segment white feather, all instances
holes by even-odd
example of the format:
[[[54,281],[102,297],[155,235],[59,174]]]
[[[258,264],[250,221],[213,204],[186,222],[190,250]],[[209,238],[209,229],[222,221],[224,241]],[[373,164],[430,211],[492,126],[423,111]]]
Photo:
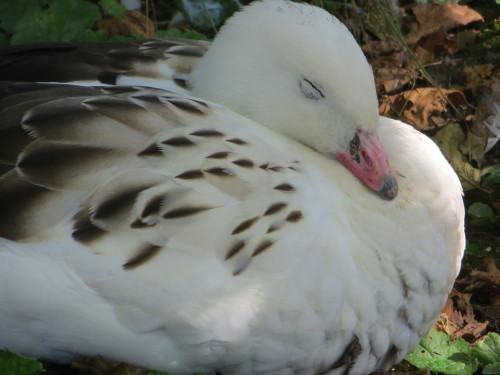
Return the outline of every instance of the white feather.
[[[20,205],[28,233],[20,239],[0,239],[0,346],[20,353],[65,362],[78,355],[98,355],[176,374],[340,374],[360,375],[391,367],[413,349],[436,320],[457,275],[464,247],[462,188],[455,173],[432,141],[404,123],[379,116],[371,69],[348,30],[320,8],[277,0],[264,0],[246,8],[230,20],[190,77],[195,98],[151,88],[98,89],[94,97],[61,99],[34,106],[24,118],[26,129],[39,139],[26,148],[17,168],[28,186],[46,185],[50,191],[33,220],[28,205]],[[400,191],[391,202],[380,199],[332,156],[359,124],[379,135]],[[101,152],[97,158],[68,158],[77,168],[68,171],[56,163],[48,173],[34,173],[21,162],[52,142],[55,148],[84,147]],[[72,133],[50,125],[64,102],[85,113],[71,122]],[[325,100],[315,101],[302,95],[299,83],[306,76],[324,92]],[[156,252],[152,258],[134,267],[138,251],[145,243]],[[75,235],[75,230],[91,223],[99,235],[88,241]],[[201,209],[195,214],[173,218],[179,209]],[[171,143],[173,139],[189,144],[183,148]],[[221,134],[195,135],[208,129]],[[228,154],[223,159],[211,158],[214,153]],[[137,192],[133,199],[126,199],[128,191]],[[42,217],[50,212],[50,222],[44,223]],[[239,240],[245,245],[236,251]]]

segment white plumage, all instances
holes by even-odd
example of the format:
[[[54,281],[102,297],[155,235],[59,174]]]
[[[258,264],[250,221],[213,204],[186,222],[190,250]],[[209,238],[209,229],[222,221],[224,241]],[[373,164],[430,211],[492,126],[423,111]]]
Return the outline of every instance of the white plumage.
[[[379,116],[371,69],[349,32],[340,22],[319,8],[277,0],[267,0],[250,5],[231,19],[203,57],[193,64],[194,72],[182,72],[192,97],[155,88],[137,87],[88,87],[23,84],[3,84],[3,129],[15,142],[1,156],[6,171],[0,179],[0,326],[0,346],[17,352],[64,362],[78,355],[97,355],[175,374],[205,373],[244,374],[364,374],[391,366],[411,351],[436,320],[458,272],[464,245],[462,197],[458,178],[433,142],[406,124]],[[174,70],[158,61],[158,68],[175,80],[182,64],[179,59]]]

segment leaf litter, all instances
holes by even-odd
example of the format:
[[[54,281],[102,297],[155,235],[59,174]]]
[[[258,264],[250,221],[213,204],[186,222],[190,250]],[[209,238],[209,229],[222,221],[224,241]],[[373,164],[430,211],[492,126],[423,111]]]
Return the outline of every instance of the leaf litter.
[[[489,35],[498,35],[498,5],[496,20],[470,8],[481,3],[477,0],[468,3],[471,7],[452,3],[412,3],[406,6],[391,5],[391,11],[398,15],[396,22],[406,32],[401,39],[387,33],[387,24],[382,16],[369,17],[362,47],[374,69],[377,90],[381,99],[380,113],[409,123],[432,136],[459,175],[467,192],[469,253],[483,260],[482,266],[466,260],[461,274],[434,329],[422,341],[417,349],[407,357],[408,361],[387,372],[377,374],[416,375],[431,374],[430,370],[446,374],[468,375],[479,369],[485,374],[500,374],[500,336],[494,332],[500,332],[500,272],[496,263],[500,261],[500,240],[498,236],[500,204],[500,152],[498,142],[500,135],[500,46],[494,46],[494,37],[481,44],[479,42],[487,30],[493,30]],[[198,37],[213,36],[213,21],[195,25],[189,23],[189,19],[197,16],[181,6],[192,1],[177,2],[181,12],[167,2],[146,2],[149,6],[141,12],[125,11],[113,0],[102,0],[98,3],[104,11],[102,19],[96,22],[93,30],[104,32],[111,39],[138,35],[144,39],[157,35],[193,36]],[[100,363],[78,358],[72,369],[52,370],[54,364],[48,364],[50,374],[69,373],[63,371],[100,375],[124,375],[144,373],[130,367],[113,364],[108,368]],[[376,10],[382,8],[373,0],[363,0],[356,9]],[[28,360],[20,364],[13,359],[13,366],[24,366],[35,375],[42,369]],[[175,25],[165,33],[165,25]],[[467,52],[474,48],[475,52],[472,56]],[[484,48],[478,54],[477,48]]]
[[[363,48],[374,69],[377,90],[381,99],[379,108],[380,114],[407,122],[430,136],[438,145],[459,176],[466,193],[468,246],[462,272],[434,329],[422,341],[417,349],[406,358],[413,366],[404,363],[387,372],[377,374],[419,374],[430,369],[434,373],[466,375],[478,372],[486,374],[500,374],[500,339],[496,333],[500,331],[500,272],[496,265],[500,263],[500,155],[498,143],[500,136],[500,48],[492,48],[491,42],[480,44],[483,31],[498,24],[498,6],[495,21],[468,6],[451,3],[414,3],[402,9],[404,16],[400,30],[407,30],[402,41],[392,38],[364,40]]]

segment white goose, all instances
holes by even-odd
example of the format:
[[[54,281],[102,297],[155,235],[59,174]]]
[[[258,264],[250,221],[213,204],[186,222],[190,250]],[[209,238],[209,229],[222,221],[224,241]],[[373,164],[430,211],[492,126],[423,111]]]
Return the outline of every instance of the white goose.
[[[338,20],[317,7],[278,0],[267,0],[250,5],[230,19],[188,78],[191,96],[147,87],[89,87],[4,83],[0,135],[3,175],[0,182],[0,346],[22,354],[66,362],[78,355],[97,355],[175,374],[365,374],[391,366],[411,351],[436,320],[458,272],[464,246],[463,211],[460,181],[433,142],[406,124],[378,116],[372,71],[350,33]]]

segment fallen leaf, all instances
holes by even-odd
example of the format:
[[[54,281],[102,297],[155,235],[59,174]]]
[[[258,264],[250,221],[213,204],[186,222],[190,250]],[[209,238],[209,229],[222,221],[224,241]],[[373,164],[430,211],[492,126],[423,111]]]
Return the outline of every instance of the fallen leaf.
[[[470,303],[471,294],[460,293],[454,289],[448,296],[448,300],[442,313],[438,321],[433,328],[439,332],[443,332],[455,338],[462,338],[471,343],[481,338],[483,331],[487,328],[489,321],[479,322],[475,319],[473,308]]]
[[[458,49],[459,50],[461,51],[469,48],[475,44],[477,39],[478,35],[479,32],[475,30],[462,30],[464,31],[459,31],[459,32],[452,36],[453,40],[457,43]]]
[[[410,24],[410,31],[405,38],[409,44],[415,44],[423,38],[440,31],[441,30],[446,32],[458,26],[464,26],[474,22],[483,21],[483,18],[480,14],[466,6],[456,4],[456,3],[427,3],[419,3],[410,8],[416,17],[417,23]]]
[[[439,89],[428,87],[430,88],[419,88],[401,93],[387,98],[388,102],[380,107],[381,114],[386,115],[394,114],[401,117],[406,121],[412,124],[420,130],[429,130],[442,127],[455,120],[448,112],[448,101],[457,106],[468,106],[464,95],[460,91]]]
[[[495,83],[500,79],[500,68],[496,67],[492,64],[483,64],[485,65],[466,66],[462,71],[462,77],[465,83],[465,89],[472,90],[479,88],[489,87],[490,88],[494,87]]]
[[[489,116],[484,120],[484,124],[488,129],[490,131],[485,152],[489,152],[496,145],[500,139],[500,80],[495,82],[495,83],[491,90],[482,98],[486,105]]]
[[[115,19],[107,18],[105,19],[99,20],[96,24],[96,28],[99,30],[104,30],[107,34],[109,37],[123,34],[121,28],[119,24]]]
[[[408,56],[406,52],[396,52],[391,54],[378,56],[371,59],[370,62],[371,66],[375,69],[394,68],[403,68],[408,62]]]
[[[414,79],[407,69],[399,68],[380,68],[375,70],[375,80],[377,87],[377,92],[382,93],[390,93],[396,91],[400,89],[405,85],[409,83]]]
[[[126,28],[132,33],[137,33],[141,35],[145,38],[152,38],[155,32],[155,28],[154,24],[148,17],[144,15],[140,12],[136,10],[132,10],[125,13],[120,21],[121,25]]]
[[[466,141],[461,145],[460,149],[462,153],[468,155],[470,160],[474,160],[480,168],[482,165],[484,160],[485,152],[490,132],[485,125],[485,121],[490,117],[491,113],[485,100],[482,100],[475,110],[474,120],[468,130]]]
[[[476,301],[481,301],[474,304],[474,310],[482,316],[483,320],[488,320],[493,330],[500,328],[500,271],[495,262],[494,257],[484,259],[484,270],[473,270],[465,277],[457,280],[455,284],[456,288],[465,293],[471,293]],[[490,247],[489,251],[494,251]],[[487,251],[488,249],[483,250]]]
[[[469,163],[465,161],[463,156],[457,146],[463,143],[465,139],[465,135],[463,133],[459,124],[455,123],[452,123],[441,129],[432,138],[440,148],[443,153],[459,176],[461,180],[463,188],[465,191],[480,187],[481,175],[481,170],[473,167]]]
[[[430,35],[415,47],[415,55],[418,60],[422,65],[426,65],[435,62],[436,58],[444,53],[454,53],[458,51],[458,45],[446,31],[441,28],[434,33]]]
[[[485,261],[486,271],[481,271],[475,270],[471,271],[471,277],[474,278],[476,283],[482,283],[492,288],[496,287],[500,289],[500,269],[496,265],[494,258],[486,258]]]
[[[378,56],[388,54],[397,51],[401,51],[402,47],[400,42],[394,39],[390,39],[385,41],[370,41],[362,46],[363,51],[368,54],[372,56]]]

